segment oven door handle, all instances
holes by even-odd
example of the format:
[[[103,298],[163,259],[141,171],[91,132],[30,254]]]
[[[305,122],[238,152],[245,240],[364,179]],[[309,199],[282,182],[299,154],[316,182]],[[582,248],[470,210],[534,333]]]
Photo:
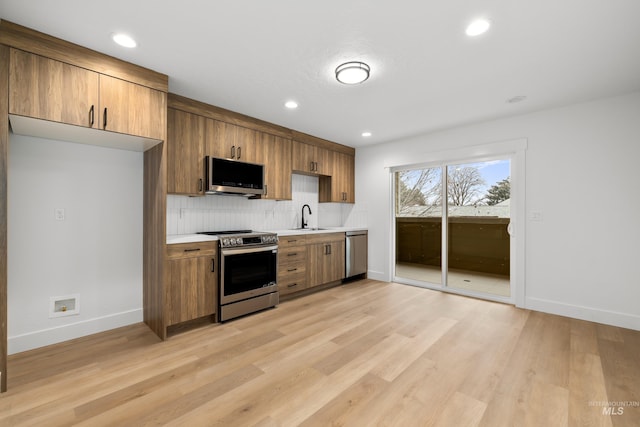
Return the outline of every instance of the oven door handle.
[[[223,256],[234,255],[254,253],[272,251],[277,251],[278,247],[276,244],[272,246],[264,246],[248,248],[226,248],[221,251]]]

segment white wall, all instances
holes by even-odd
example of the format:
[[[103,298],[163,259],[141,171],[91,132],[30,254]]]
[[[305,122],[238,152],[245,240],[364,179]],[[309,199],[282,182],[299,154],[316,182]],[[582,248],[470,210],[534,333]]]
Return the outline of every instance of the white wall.
[[[28,137],[10,134],[8,186],[8,351],[14,353],[133,323],[142,321],[142,240],[143,154],[139,153]],[[70,294],[80,294],[80,314],[66,317],[49,318],[50,297],[66,296]],[[55,208],[65,208],[65,221],[54,220]]]
[[[384,167],[429,162],[430,153],[523,138],[527,138],[526,165],[526,212],[539,211],[543,216],[543,222],[526,221],[525,256],[525,307],[640,330],[640,282],[638,264],[640,233],[640,196],[640,91],[631,94],[504,119],[480,123],[356,150],[356,189],[360,201],[376,208],[368,210],[370,277],[390,280],[391,246],[391,217],[389,171]]]

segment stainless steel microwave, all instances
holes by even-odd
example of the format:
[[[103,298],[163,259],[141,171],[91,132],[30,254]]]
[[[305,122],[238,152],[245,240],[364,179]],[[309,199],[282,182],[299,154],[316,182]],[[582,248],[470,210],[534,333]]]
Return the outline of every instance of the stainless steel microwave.
[[[214,157],[205,156],[205,180],[206,186],[205,190],[206,194],[231,194],[249,196],[257,196],[265,194],[264,183],[264,165]]]

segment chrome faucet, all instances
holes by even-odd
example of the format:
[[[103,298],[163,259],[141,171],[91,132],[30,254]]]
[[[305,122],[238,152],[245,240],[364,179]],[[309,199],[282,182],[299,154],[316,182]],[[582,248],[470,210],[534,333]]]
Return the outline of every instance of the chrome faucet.
[[[301,222],[301,228],[303,229],[307,226],[307,222],[305,221],[304,212],[305,207],[308,208],[308,212],[310,216],[312,213],[309,205],[308,204],[304,204],[302,207]]]

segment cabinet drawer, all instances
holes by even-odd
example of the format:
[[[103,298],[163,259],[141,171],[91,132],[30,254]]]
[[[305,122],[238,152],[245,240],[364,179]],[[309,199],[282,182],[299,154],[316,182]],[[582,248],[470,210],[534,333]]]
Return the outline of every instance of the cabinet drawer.
[[[199,243],[184,243],[167,245],[167,258],[171,259],[204,256],[216,256],[218,243],[214,240],[213,242]]]
[[[323,233],[321,234],[316,234],[307,236],[307,243],[310,244],[323,243],[338,242],[343,241],[344,243],[345,237],[345,233]]]
[[[302,261],[302,262],[291,263],[287,264],[278,264],[278,281],[287,277],[297,275],[306,275],[306,262]]]
[[[284,295],[302,290],[307,288],[306,273],[303,271],[302,273],[290,274],[283,276],[278,275],[278,289],[280,294]]]
[[[278,241],[279,249],[283,249],[292,246],[303,246],[307,244],[306,236],[302,235],[293,235],[291,236],[283,236],[279,237]]]
[[[279,245],[278,256],[278,260],[279,264],[288,264],[296,262],[303,262],[306,260],[307,252],[307,246],[300,246],[280,247]]]

